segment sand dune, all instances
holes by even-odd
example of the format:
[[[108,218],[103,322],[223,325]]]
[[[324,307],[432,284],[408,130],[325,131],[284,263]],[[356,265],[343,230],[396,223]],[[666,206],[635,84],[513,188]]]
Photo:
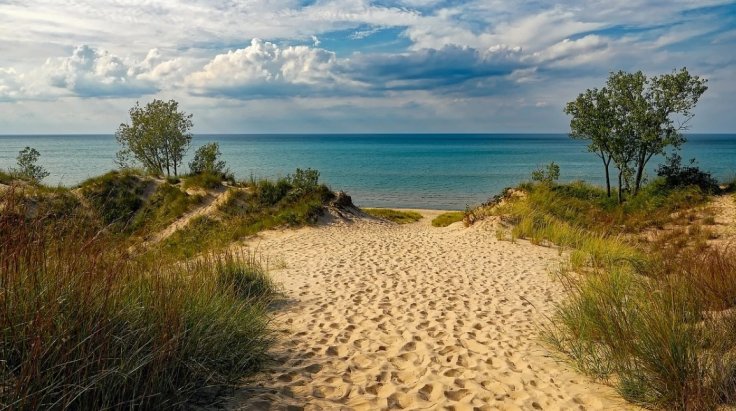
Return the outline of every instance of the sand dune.
[[[401,226],[372,220],[334,223],[317,228],[267,233],[247,246],[266,254],[272,263],[283,261],[285,268],[273,270],[290,300],[275,321],[281,339],[274,351],[275,363],[270,370],[242,388],[228,404],[229,409],[366,409],[479,409],[546,409],[620,409],[626,407],[610,388],[593,383],[560,362],[539,342],[537,325],[549,315],[554,301],[560,297],[560,289],[547,272],[561,261],[556,250],[526,244],[497,241],[492,225],[464,228],[460,223],[444,228],[432,228],[428,222],[437,212],[421,211],[428,217],[418,223]]]

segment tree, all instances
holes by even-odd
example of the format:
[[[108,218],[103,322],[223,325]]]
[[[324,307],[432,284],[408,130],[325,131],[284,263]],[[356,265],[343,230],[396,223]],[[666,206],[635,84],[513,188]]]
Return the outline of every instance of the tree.
[[[539,167],[532,172],[532,180],[540,182],[547,185],[551,185],[559,179],[560,173],[560,167],[556,163],[552,162],[544,168]]]
[[[19,151],[17,158],[17,163],[18,167],[15,171],[19,176],[37,183],[46,178],[49,174],[43,167],[37,164],[40,154],[36,149],[27,146],[23,150]]]
[[[588,151],[594,153],[601,158],[604,167],[607,195],[611,197],[611,189],[609,167],[612,159],[611,155],[610,138],[613,127],[614,117],[608,90],[604,88],[600,90],[596,89],[588,90],[578,96],[576,100],[568,103],[564,109],[565,113],[572,116],[570,123],[570,134],[571,138],[590,141],[587,147]]]
[[[608,174],[608,166],[612,161],[618,170],[619,202],[623,202],[623,192],[633,187],[634,196],[639,192],[647,163],[656,155],[663,155],[668,147],[679,149],[686,139],[682,134],[693,115],[692,111],[701,96],[707,89],[706,80],[692,75],[684,68],[678,71],[648,79],[641,71],[630,73],[622,71],[610,74],[605,88],[588,90],[566,105],[565,112],[572,116],[570,137],[590,140],[589,150],[596,153],[603,161],[606,172],[607,187],[610,197],[610,186]]]
[[[225,172],[225,162],[219,159],[221,154],[218,142],[211,142],[199,147],[196,151],[193,159],[189,164],[191,174],[201,174],[205,173],[214,174],[221,174]]]
[[[121,123],[116,133],[116,138],[123,148],[117,155],[118,162],[125,167],[133,159],[141,163],[147,170],[160,175],[165,171],[167,176],[176,175],[191,142],[192,115],[179,111],[177,102],[173,100],[166,102],[159,100],[154,100],[142,108],[138,103],[129,111],[131,120],[130,124]]]

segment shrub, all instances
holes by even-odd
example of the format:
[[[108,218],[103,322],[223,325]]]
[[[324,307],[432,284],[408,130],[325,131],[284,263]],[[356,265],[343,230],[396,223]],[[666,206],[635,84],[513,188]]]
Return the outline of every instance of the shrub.
[[[666,163],[659,166],[657,170],[657,175],[663,178],[667,187],[671,188],[676,187],[697,186],[702,190],[709,193],[713,193],[719,191],[718,182],[713,178],[711,174],[700,169],[696,165],[695,159],[691,159],[689,165],[683,167],[681,157],[677,154],[673,154],[666,159]]]
[[[284,198],[292,188],[292,186],[287,179],[278,179],[276,183],[274,183],[269,180],[263,180],[259,181],[256,187],[257,195],[262,205],[270,206],[274,205]]]
[[[224,174],[226,165],[224,161],[220,160],[221,153],[217,142],[211,142],[199,147],[195,152],[193,160],[189,164],[191,174],[200,174],[205,173],[217,175]]]
[[[297,168],[293,175],[288,176],[287,180],[294,188],[301,189],[307,191],[313,190],[317,187],[320,174],[318,170],[314,170],[310,168],[304,170]]]
[[[37,164],[40,154],[36,149],[30,147],[26,147],[20,151],[17,157],[17,163],[18,167],[15,171],[15,174],[19,177],[35,183],[39,183],[50,174],[41,166]]]
[[[560,172],[560,167],[556,163],[552,162],[544,168],[539,168],[533,171],[531,176],[533,181],[540,182],[547,184],[551,184],[559,180]]]

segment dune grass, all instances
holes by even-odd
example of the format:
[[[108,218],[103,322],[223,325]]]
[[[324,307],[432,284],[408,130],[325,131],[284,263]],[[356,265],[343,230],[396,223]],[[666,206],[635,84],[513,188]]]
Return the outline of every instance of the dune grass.
[[[143,234],[157,231],[162,229],[172,223],[194,207],[202,203],[204,197],[200,195],[191,195],[177,187],[167,182],[162,182],[156,189],[150,197],[144,201],[141,207],[137,210],[131,222],[131,229],[139,234]]]
[[[431,224],[435,227],[446,227],[454,223],[459,222],[464,220],[465,216],[465,212],[447,212],[442,214],[441,214],[432,220]]]
[[[683,229],[674,237],[666,237],[650,244],[636,240],[638,230],[675,223],[676,213],[706,202],[707,196],[694,187],[665,189],[656,182],[645,188],[641,196],[623,205],[612,204],[599,189],[578,183],[563,186],[543,185],[527,185],[522,188],[527,195],[510,200],[496,211],[511,225],[511,238],[525,238],[537,244],[554,245],[570,250],[570,264],[559,271],[558,278],[565,287],[567,298],[560,304],[544,332],[546,340],[575,363],[580,370],[614,385],[626,400],[651,408],[693,410],[711,409],[723,404],[734,404],[736,389],[736,256],[733,250],[689,246],[701,239],[702,229]],[[685,242],[671,247],[673,241]]]
[[[150,264],[131,258],[115,236],[106,235],[83,213],[55,220],[31,209],[13,189],[0,195],[0,276],[0,383],[0,408],[37,410],[46,409],[176,409],[197,395],[205,387],[232,384],[261,365],[271,339],[266,308],[274,288],[266,274],[251,257],[213,256],[171,265]]]
[[[419,213],[412,211],[397,210],[380,208],[364,208],[363,211],[374,217],[391,221],[398,224],[406,224],[416,222],[422,219],[424,217]]]
[[[249,185],[248,190],[238,189],[232,191],[227,200],[219,209],[216,215],[196,217],[184,228],[176,232],[160,244],[159,251],[174,258],[187,258],[206,252],[223,248],[232,243],[264,230],[283,226],[290,227],[297,227],[316,223],[317,219],[323,213],[324,207],[335,195],[326,186],[315,183],[306,185],[286,178],[275,181],[266,180],[254,181]]]

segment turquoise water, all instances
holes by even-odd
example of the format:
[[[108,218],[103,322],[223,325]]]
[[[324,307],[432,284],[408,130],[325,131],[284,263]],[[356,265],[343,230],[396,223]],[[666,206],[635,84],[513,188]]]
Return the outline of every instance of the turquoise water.
[[[561,165],[561,179],[567,181],[580,179],[599,184],[603,182],[600,159],[586,151],[584,143],[569,139],[566,134],[416,135],[198,135],[194,137],[193,148],[207,141],[219,141],[225,161],[238,178],[284,176],[298,167],[319,169],[323,181],[333,188],[347,191],[358,205],[365,206],[459,209],[482,202],[506,187],[528,178],[532,169],[553,161]],[[118,147],[113,135],[46,135],[42,136],[0,136],[0,168],[13,167],[18,150],[30,145],[41,152],[41,164],[51,172],[45,183],[71,186],[115,167],[113,160]],[[682,152],[683,158],[697,158],[701,167],[712,172],[719,180],[736,176],[736,134],[705,135],[691,135]],[[648,175],[654,175],[654,168],[660,159],[653,159]]]

